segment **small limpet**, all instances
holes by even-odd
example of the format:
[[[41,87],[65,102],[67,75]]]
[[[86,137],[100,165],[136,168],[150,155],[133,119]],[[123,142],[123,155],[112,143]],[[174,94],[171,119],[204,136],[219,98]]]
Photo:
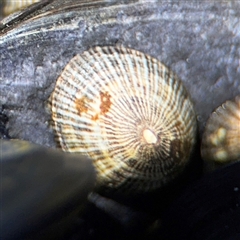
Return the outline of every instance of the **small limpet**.
[[[233,162],[240,159],[240,96],[237,96],[233,101],[229,101],[225,102],[222,106],[218,107],[211,115],[206,125],[205,131],[203,135],[202,141],[201,152],[203,159],[207,161],[212,161],[220,164],[224,164],[229,162]]]

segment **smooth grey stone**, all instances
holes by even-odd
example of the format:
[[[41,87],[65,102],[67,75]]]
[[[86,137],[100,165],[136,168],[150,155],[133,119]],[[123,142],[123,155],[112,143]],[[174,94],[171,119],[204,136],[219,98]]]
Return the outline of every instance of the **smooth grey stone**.
[[[1,239],[64,239],[64,234],[69,230],[83,208],[87,200],[87,195],[94,188],[95,172],[91,160],[78,154],[70,154],[36,145],[31,144],[25,141],[15,140],[0,140],[1,158]]]

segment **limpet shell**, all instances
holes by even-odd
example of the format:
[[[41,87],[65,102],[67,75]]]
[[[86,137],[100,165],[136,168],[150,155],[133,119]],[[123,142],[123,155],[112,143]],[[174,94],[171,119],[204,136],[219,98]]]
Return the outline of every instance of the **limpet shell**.
[[[224,164],[230,162],[235,161],[240,159],[240,96],[237,96],[234,101],[229,101],[225,102],[222,106],[218,107],[211,115],[206,125],[205,131],[203,135],[201,150],[201,153],[204,160],[208,161],[212,161],[220,164]]]
[[[40,1],[41,0],[16,0],[18,1],[14,0],[5,0],[4,3],[3,11],[4,15],[5,16],[6,16],[12,13],[25,8],[33,4],[34,3],[36,3]]]
[[[138,51],[122,47],[95,47],[73,57],[67,65],[57,80],[55,88],[50,99],[53,125],[57,138],[62,149],[69,152],[79,152],[87,155],[92,158],[97,171],[97,187],[130,192],[146,192],[158,188],[172,180],[181,173],[188,162],[195,142],[196,126],[196,120],[193,106],[184,87],[179,79],[165,66],[157,60]]]

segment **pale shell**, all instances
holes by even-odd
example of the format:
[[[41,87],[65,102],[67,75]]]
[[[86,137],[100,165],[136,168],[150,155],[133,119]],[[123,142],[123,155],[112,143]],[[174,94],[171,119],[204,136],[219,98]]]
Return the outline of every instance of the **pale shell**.
[[[225,102],[222,106],[218,107],[211,115],[206,125],[205,131],[203,135],[201,150],[201,153],[204,160],[208,161],[212,161],[217,163],[222,164],[235,161],[240,159],[240,96],[237,96],[234,101],[229,101]]]
[[[12,13],[23,9],[33,4],[34,3],[41,1],[39,0],[6,0],[4,1],[4,5],[3,12],[4,16],[6,16]]]
[[[77,55],[71,59],[57,80],[55,88],[50,98],[53,124],[59,143],[64,151],[85,153],[92,158],[98,174],[97,187],[133,192],[146,192],[158,188],[172,180],[181,173],[188,162],[195,142],[196,124],[194,109],[186,91],[181,82],[168,68],[154,58],[132,49],[107,46],[109,47],[96,47]]]

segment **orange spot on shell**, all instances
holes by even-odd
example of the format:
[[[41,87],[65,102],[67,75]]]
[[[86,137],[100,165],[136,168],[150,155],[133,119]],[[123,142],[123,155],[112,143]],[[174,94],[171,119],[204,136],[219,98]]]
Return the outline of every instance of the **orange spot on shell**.
[[[99,119],[99,115],[97,113],[94,117],[93,115],[91,119],[94,121],[98,120]]]
[[[75,104],[76,104],[76,108],[78,111],[78,113],[81,117],[81,113],[85,112],[85,114],[88,110],[88,106],[87,108],[86,103],[90,100],[86,97],[83,97],[79,99],[76,99]]]
[[[108,112],[110,108],[112,103],[111,100],[111,96],[108,92],[102,93],[104,92],[100,92],[100,97],[101,101],[100,108],[101,114],[103,115]]]

